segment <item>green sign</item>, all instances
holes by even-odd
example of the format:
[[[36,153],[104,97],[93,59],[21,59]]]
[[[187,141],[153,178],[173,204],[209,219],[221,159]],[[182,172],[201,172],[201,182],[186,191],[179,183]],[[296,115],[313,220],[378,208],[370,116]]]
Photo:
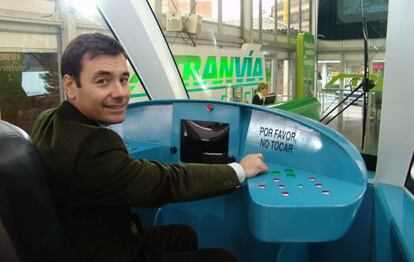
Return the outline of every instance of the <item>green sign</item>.
[[[297,37],[297,78],[296,97],[304,97],[313,96],[314,83],[315,71],[315,41],[313,36],[307,33],[300,33]]]
[[[248,48],[236,49],[221,49],[201,47],[174,47],[173,51],[175,61],[183,79],[185,87],[191,98],[200,99],[227,100],[229,90],[238,90],[241,100],[245,102],[249,102],[253,95],[252,91],[261,82],[265,81],[264,58],[259,46],[249,46]],[[145,94],[135,74],[130,80],[131,98],[141,100],[145,98]]]

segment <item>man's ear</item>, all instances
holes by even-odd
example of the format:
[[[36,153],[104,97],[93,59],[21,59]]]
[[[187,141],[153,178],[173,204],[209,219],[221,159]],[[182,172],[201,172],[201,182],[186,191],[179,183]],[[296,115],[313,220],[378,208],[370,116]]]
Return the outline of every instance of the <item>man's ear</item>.
[[[63,84],[64,90],[68,99],[71,101],[76,99],[77,90],[77,87],[75,79],[71,76],[67,74],[65,74],[63,78]]]

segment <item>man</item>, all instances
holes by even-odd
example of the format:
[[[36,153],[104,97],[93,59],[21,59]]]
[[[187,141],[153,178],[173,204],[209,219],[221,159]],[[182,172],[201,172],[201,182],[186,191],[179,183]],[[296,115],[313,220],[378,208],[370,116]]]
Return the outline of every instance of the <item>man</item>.
[[[80,35],[69,43],[62,57],[61,68],[64,89],[68,100],[63,102],[58,108],[48,110],[42,113],[35,123],[32,132],[33,141],[37,147],[47,171],[47,178],[57,211],[69,240],[82,261],[235,261],[234,257],[226,251],[218,249],[197,250],[196,234],[186,226],[167,226],[143,230],[131,222],[130,206],[151,207],[173,202],[192,200],[213,196],[229,192],[238,187],[244,179],[268,171],[261,154],[248,155],[237,164],[221,165],[203,165],[197,164],[171,165],[143,160],[135,160],[128,156],[126,149],[120,137],[105,126],[123,122],[130,95],[128,82],[129,78],[125,52],[116,40],[102,34],[94,33]]]

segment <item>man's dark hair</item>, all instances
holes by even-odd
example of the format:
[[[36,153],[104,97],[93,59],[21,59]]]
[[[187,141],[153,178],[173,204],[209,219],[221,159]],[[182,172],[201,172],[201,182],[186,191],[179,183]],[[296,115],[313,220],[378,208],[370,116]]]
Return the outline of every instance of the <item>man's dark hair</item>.
[[[61,61],[61,73],[62,77],[66,74],[72,76],[75,80],[78,87],[80,87],[80,73],[82,69],[82,60],[85,55],[89,55],[90,60],[99,55],[108,55],[115,56],[121,54],[123,54],[126,58],[127,56],[125,51],[118,41],[113,38],[100,33],[86,33],[78,36],[70,41],[63,54]]]

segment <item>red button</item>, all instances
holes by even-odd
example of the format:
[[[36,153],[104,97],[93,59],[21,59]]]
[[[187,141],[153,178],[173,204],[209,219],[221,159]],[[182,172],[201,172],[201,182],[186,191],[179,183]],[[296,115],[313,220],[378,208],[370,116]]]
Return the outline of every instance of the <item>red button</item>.
[[[214,108],[212,104],[207,104],[207,111],[213,111]]]

